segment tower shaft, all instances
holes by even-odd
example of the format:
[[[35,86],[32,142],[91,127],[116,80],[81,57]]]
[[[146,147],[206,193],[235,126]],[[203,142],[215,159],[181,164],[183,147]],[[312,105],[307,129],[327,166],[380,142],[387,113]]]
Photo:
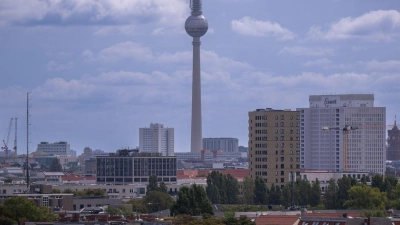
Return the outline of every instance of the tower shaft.
[[[192,87],[192,107],[191,130],[191,152],[201,152],[202,148],[202,123],[201,102],[201,83],[200,72],[201,74],[200,65],[200,47],[201,43],[200,41],[200,37],[193,37],[193,56]]]

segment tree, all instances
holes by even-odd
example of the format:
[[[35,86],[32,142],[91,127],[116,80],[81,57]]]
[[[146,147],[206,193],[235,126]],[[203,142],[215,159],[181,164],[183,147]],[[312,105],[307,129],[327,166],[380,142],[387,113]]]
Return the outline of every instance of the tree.
[[[143,199],[137,198],[133,198],[126,202],[126,204],[131,204],[132,206],[132,211],[136,213],[148,213],[147,204],[143,203]]]
[[[170,208],[174,200],[168,193],[159,191],[150,191],[148,192],[147,192],[146,196],[143,197],[142,202],[145,205],[147,205],[147,211],[151,213]]]
[[[291,190],[290,185],[292,184],[286,184],[282,190],[280,200],[281,204],[284,205],[285,208],[289,207],[291,204]]]
[[[227,200],[227,204],[237,204],[238,202],[239,189],[238,180],[229,174],[227,174],[226,177],[226,188]]]
[[[376,174],[372,177],[371,186],[371,187],[375,187],[379,189],[380,191],[384,191],[384,185],[383,176],[384,175]]]
[[[280,191],[277,191],[278,188],[280,190],[279,186],[274,187],[276,186],[273,184],[271,184],[271,186],[268,196],[268,203],[271,204],[276,205],[280,204]]]
[[[397,183],[397,184],[392,191],[391,196],[392,200],[391,203],[391,207],[394,209],[400,209],[400,183]]]
[[[168,193],[168,189],[164,182],[162,180],[159,185],[159,191],[164,193]]]
[[[255,180],[254,193],[254,204],[260,204],[265,205],[267,200],[268,193],[268,189],[266,185],[264,180],[261,177],[257,176]]]
[[[22,219],[26,219],[32,221],[53,221],[57,219],[57,215],[54,214],[49,212],[48,208],[44,206],[39,207],[38,208],[34,202],[34,201],[21,197],[17,197],[13,198],[7,198],[4,202],[4,206],[10,211],[11,215],[11,219],[15,221],[19,221]]]
[[[336,208],[343,209],[345,208],[344,204],[346,200],[350,199],[349,198],[349,194],[348,192],[351,187],[351,180],[346,176],[341,177],[343,178],[338,179],[337,183],[338,185],[337,197],[337,201]]]
[[[336,209],[337,207],[337,193],[338,189],[336,183],[334,179],[330,179],[328,186],[326,188],[324,196],[324,204],[326,209]]]
[[[53,158],[53,160],[51,162],[49,169],[50,172],[61,172],[63,171],[62,166],[59,159],[57,158]]]
[[[7,208],[3,205],[0,205],[0,224],[5,225],[12,225],[16,224],[16,221],[13,220],[13,216],[10,210],[12,209]]]
[[[358,209],[379,210],[384,210],[385,208],[385,204],[387,200],[386,193],[382,192],[377,188],[375,187],[371,187],[364,185],[360,186],[354,186],[350,188],[349,193],[349,200],[345,201],[344,205],[350,209]]]
[[[207,197],[205,190],[199,185],[194,184],[189,187],[185,186],[180,188],[178,194],[176,202],[172,206],[170,210],[172,215],[186,214],[194,216],[203,215],[201,214],[207,213],[211,215],[214,215],[213,209],[210,201]]]
[[[117,215],[122,216],[120,215],[128,216],[132,214],[132,209],[122,205],[114,206],[109,205],[106,210],[106,213],[110,215]]]
[[[159,190],[158,183],[157,184],[158,180],[158,179],[156,175],[155,174],[151,174],[149,177],[149,182],[146,188],[147,190],[147,192],[153,191],[157,191]]]
[[[316,181],[312,184],[311,189],[309,201],[309,204],[313,207],[318,206],[321,202],[321,192],[320,183],[318,179],[316,179]]]
[[[384,177],[383,188],[384,190],[387,194],[388,199],[395,199],[392,196],[392,191],[396,186],[398,182],[397,178],[393,175],[388,175]]]
[[[254,202],[254,187],[255,185],[254,180],[249,177],[244,177],[243,182],[243,203],[246,204],[252,205]]]
[[[295,187],[294,189],[295,195],[298,205],[303,206],[304,206],[308,205],[310,196],[311,186],[309,182],[307,180],[303,179],[298,179],[300,180],[296,180]]]
[[[223,218],[223,222],[224,224],[235,225],[256,225],[256,223],[251,221],[247,216],[241,216],[238,218],[236,218],[232,216],[233,217],[225,217]]]
[[[217,204],[225,204],[228,202],[227,191],[227,180],[226,176],[217,171],[213,171],[207,175],[207,183],[206,192],[208,197],[212,203]]]

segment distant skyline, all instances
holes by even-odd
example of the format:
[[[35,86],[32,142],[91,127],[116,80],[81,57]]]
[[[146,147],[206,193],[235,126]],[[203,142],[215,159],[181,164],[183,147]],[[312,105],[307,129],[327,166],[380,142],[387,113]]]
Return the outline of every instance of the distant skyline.
[[[1,0],[0,8],[0,138],[5,138],[10,118],[18,118],[18,154],[26,152],[26,92],[31,91],[30,125],[30,152],[34,151],[41,141],[51,142],[66,141],[79,155],[85,147],[111,152],[124,147],[136,148],[139,144],[139,128],[152,123],[160,123],[175,129],[175,152],[190,152],[190,139],[192,38],[187,35],[184,28],[185,19],[190,15],[189,0],[70,0],[66,1],[46,0],[37,1],[15,0]],[[400,111],[400,0],[377,1],[373,0],[280,1],[258,0],[203,0],[203,14],[208,20],[209,30],[201,40],[203,138],[214,137],[231,137],[239,139],[239,145],[248,146],[248,112],[259,108],[292,109],[307,107],[309,95],[362,93],[375,94],[375,106],[387,107],[387,124],[393,124],[395,117]],[[13,145],[14,133],[11,133],[9,145]]]

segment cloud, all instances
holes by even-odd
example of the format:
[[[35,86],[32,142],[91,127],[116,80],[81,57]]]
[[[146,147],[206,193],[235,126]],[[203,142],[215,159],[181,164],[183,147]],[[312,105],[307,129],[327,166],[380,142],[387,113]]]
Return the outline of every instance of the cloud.
[[[400,71],[400,62],[399,60],[395,60],[383,61],[371,60],[373,61],[364,62],[360,62],[360,63],[363,67],[364,65],[366,69],[374,71]]]
[[[48,71],[52,72],[56,72],[65,70],[72,69],[74,67],[74,63],[73,62],[63,63],[59,63],[53,60],[51,60],[45,65],[45,69]]]
[[[331,66],[332,65],[332,61],[328,59],[324,58],[320,59],[319,59],[312,61],[308,61],[303,64],[303,66],[308,67],[320,67],[327,68]]]
[[[288,54],[300,56],[327,56],[332,55],[334,54],[334,50],[329,48],[324,48],[310,47],[312,48],[296,46],[294,47],[285,47],[282,49],[281,49],[279,53],[282,54]]]
[[[309,39],[334,41],[339,40],[362,40],[374,42],[383,41],[389,41],[400,37],[400,12],[393,10],[379,10],[377,11],[372,11],[355,18],[351,17],[342,18],[341,20],[335,23],[331,24],[328,30],[324,31],[319,27],[311,27],[308,36]]]
[[[233,31],[240,34],[249,36],[264,37],[274,37],[278,40],[291,40],[295,38],[295,35],[289,30],[285,28],[281,27],[281,25],[275,22],[265,21],[260,21],[249,17],[245,17],[239,20],[233,20],[231,23],[231,27]]]
[[[125,27],[129,30],[136,25],[140,26],[150,24],[152,24],[157,33],[174,32],[178,31],[182,24],[189,14],[188,3],[183,0],[137,0],[133,1],[129,0],[93,0],[89,1],[73,0],[64,1],[62,0],[44,0],[36,1],[14,0],[2,0],[0,3],[0,24],[6,24],[32,26],[45,25],[57,26],[60,25],[93,25],[116,26],[123,26],[121,31],[125,32]],[[100,29],[97,33],[103,34],[114,31],[112,29]]]
[[[132,42],[122,42],[124,43],[119,43],[101,50],[97,53],[94,53],[90,50],[83,51],[81,55],[87,61],[97,61],[107,63],[114,63],[126,60],[143,63],[156,64],[163,64],[161,65],[182,63],[188,66],[186,67],[191,69],[192,55],[192,51],[187,51],[172,53],[166,52],[160,53],[154,52],[148,47],[138,43]],[[214,71],[241,71],[252,68],[250,65],[244,62],[240,62],[227,58],[221,57],[216,53],[211,51],[201,50],[201,56],[202,64],[205,65],[201,70]]]

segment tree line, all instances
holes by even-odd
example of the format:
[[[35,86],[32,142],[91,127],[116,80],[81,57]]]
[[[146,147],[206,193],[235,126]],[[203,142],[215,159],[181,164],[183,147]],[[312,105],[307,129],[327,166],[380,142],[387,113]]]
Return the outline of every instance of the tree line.
[[[352,177],[344,176],[336,181],[331,179],[322,194],[321,189],[321,185],[318,179],[314,181],[310,182],[304,179],[299,179],[292,183],[288,183],[283,186],[273,184],[267,185],[263,179],[258,176],[254,179],[247,177],[244,178],[242,186],[242,193],[239,195],[239,185],[237,180],[230,175],[224,175],[217,171],[214,171],[207,176],[207,185],[206,190],[207,196],[213,204],[238,204],[268,206],[269,210],[273,207],[278,210],[279,206],[287,207],[307,207],[317,209],[400,209],[400,184],[398,184],[396,177],[390,175],[384,176],[377,174],[371,177],[365,176],[359,180]],[[367,199],[363,196],[370,196]],[[370,187],[366,184],[370,182]]]

